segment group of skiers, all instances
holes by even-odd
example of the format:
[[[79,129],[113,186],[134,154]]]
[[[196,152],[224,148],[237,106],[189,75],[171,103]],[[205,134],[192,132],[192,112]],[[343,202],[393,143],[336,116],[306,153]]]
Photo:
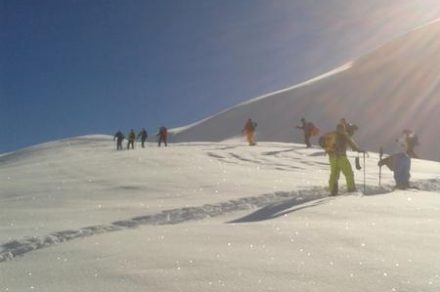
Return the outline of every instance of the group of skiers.
[[[359,128],[355,125],[348,122],[343,117],[337,125],[335,130],[324,134],[319,139],[319,144],[326,152],[329,158],[330,168],[329,187],[330,195],[335,196],[339,193],[338,182],[341,172],[345,176],[347,187],[347,192],[355,192],[357,191],[354,179],[354,175],[351,164],[347,157],[347,148],[365,155],[366,151],[359,147],[353,138],[354,132]],[[386,165],[390,170],[394,172],[394,177],[396,184],[396,188],[405,189],[409,187],[411,158],[418,158],[413,149],[418,143],[417,137],[414,132],[406,129],[402,132],[403,136],[396,140],[402,148],[402,151],[388,157],[382,159],[382,150],[380,156],[379,167]],[[140,140],[143,149],[148,136],[147,131],[143,128],[137,135],[132,128],[126,138],[120,130],[113,136],[117,143],[116,150],[123,150],[122,141],[127,138],[127,149],[134,149],[135,140]],[[295,127],[302,130],[304,134],[304,141],[307,148],[312,147],[310,137],[319,135],[319,129],[312,122],[308,122],[305,118],[301,118],[301,125]],[[249,118],[246,122],[242,130],[242,134],[244,134],[249,145],[252,146],[256,145],[255,138],[256,122]],[[162,125],[157,133],[159,147],[163,144],[167,146],[168,129]],[[359,156],[356,159],[356,168],[361,169],[359,162]]]
[[[114,140],[116,140],[116,150],[123,150],[123,146],[122,143],[124,139],[127,139],[127,145],[126,149],[134,149],[134,145],[136,140],[141,140],[141,147],[145,149],[145,143],[148,138],[148,132],[144,128],[136,135],[134,129],[131,129],[126,138],[121,131],[117,131],[114,136]],[[167,145],[167,140],[168,132],[167,127],[161,126],[158,131],[156,135],[158,138],[158,146],[160,147],[163,142],[166,147]]]
[[[354,133],[358,128],[357,126],[349,123],[344,119],[341,119],[334,132],[330,132],[320,137],[319,142],[320,146],[324,148],[329,156],[330,168],[329,189],[332,196],[338,195],[338,180],[341,172],[344,174],[347,185],[347,192],[357,192],[354,180],[353,170],[346,154],[347,147],[359,153],[363,153],[365,158],[365,150],[359,147],[353,138]],[[380,159],[378,163],[379,167],[386,165],[394,174],[395,188],[400,189],[406,189],[410,187],[409,181],[410,177],[411,158],[418,158],[414,151],[414,147],[418,144],[417,137],[414,132],[406,129],[402,133],[402,137],[396,140],[401,148],[399,152],[382,159],[383,152],[382,147],[380,151]],[[356,159],[356,168],[360,170],[359,155]]]
[[[353,138],[354,133],[358,129],[357,125],[351,124],[343,117],[336,126],[336,130],[322,135],[319,139],[319,144],[326,152],[329,158],[330,168],[329,187],[330,195],[335,196],[339,193],[338,182],[341,172],[345,176],[347,187],[347,192],[355,192],[357,191],[354,179],[354,175],[351,164],[347,157],[347,149],[351,149],[365,155],[366,151],[359,147]],[[405,129],[401,138],[396,140],[402,147],[402,151],[388,157],[382,159],[382,154],[378,163],[379,167],[386,165],[390,170],[394,172],[394,177],[396,184],[396,188],[403,189],[410,187],[409,185],[411,158],[418,158],[414,151],[414,147],[418,144],[417,137],[414,132]],[[308,122],[305,118],[301,118],[301,125],[295,128],[303,130],[305,143],[307,148],[312,147],[310,137],[319,135],[319,130],[312,122]],[[254,135],[257,124],[249,118],[246,122],[242,131],[246,139],[250,146],[256,145]],[[359,161],[359,156],[356,159],[356,168],[361,169]]]
[[[300,126],[295,127],[302,130],[303,130],[304,136],[304,141],[308,149],[312,146],[310,140],[311,136],[317,136],[319,133],[319,129],[311,122],[307,122],[305,118],[301,118],[301,121],[302,125]],[[245,124],[241,132],[245,137],[247,141],[250,146],[254,146],[256,145],[255,138],[255,131],[257,127],[257,123],[250,118],[245,122]]]

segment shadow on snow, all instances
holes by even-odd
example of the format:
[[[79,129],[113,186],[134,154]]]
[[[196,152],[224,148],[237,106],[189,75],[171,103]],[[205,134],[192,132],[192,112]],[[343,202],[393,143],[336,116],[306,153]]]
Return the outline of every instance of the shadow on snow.
[[[328,197],[324,198],[297,202],[299,201],[296,198],[290,199],[284,202],[271,204],[260,209],[250,214],[238,219],[230,221],[226,223],[239,223],[254,222],[268,220],[287,215],[287,214],[298,211],[304,209],[317,206],[327,202],[331,200],[331,198]]]
[[[208,218],[216,217],[234,212],[256,209],[259,209],[248,215],[227,223],[233,223],[254,222],[272,219],[307,208],[318,206],[327,202],[333,198],[328,198],[328,192],[321,187],[311,188],[289,192],[279,192],[250,197],[246,197],[234,200],[212,204],[206,204],[201,206],[180,208],[165,210],[155,214],[136,217],[124,220],[116,221],[109,224],[90,226],[74,230],[66,230],[55,232],[45,236],[39,237],[26,237],[22,239],[9,241],[0,245],[0,262],[4,262],[33,251],[48,247],[72,240],[88,237],[105,233],[120,231],[136,228],[143,225],[161,225],[176,224]],[[412,184],[420,190],[440,192],[440,178],[434,179],[417,181]],[[389,193],[393,188],[390,186],[367,186],[367,190],[365,195],[369,196]]]

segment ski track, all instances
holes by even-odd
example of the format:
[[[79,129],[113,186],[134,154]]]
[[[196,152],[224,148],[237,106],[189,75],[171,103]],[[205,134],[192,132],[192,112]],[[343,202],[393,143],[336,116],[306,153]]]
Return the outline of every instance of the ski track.
[[[215,217],[239,211],[263,208],[262,211],[272,208],[276,208],[277,204],[288,202],[289,206],[292,210],[285,209],[278,216],[291,212],[318,205],[323,203],[323,198],[326,198],[328,193],[320,186],[311,188],[289,192],[278,192],[249,197],[212,204],[207,204],[196,207],[188,207],[166,210],[150,215],[140,216],[125,220],[116,221],[106,225],[98,225],[85,227],[75,230],[66,230],[55,232],[45,236],[39,237],[24,238],[19,240],[13,240],[0,245],[0,262],[4,262],[37,250],[50,247],[58,244],[76,239],[84,238],[105,233],[120,231],[136,228],[143,225],[160,225],[175,224]],[[424,180],[412,182],[413,186],[421,190],[427,191],[440,192],[440,178]],[[385,194],[393,190],[391,185],[385,185],[380,187],[368,185],[366,195],[374,195]],[[247,222],[240,219],[229,223],[240,222]]]
[[[259,154],[255,153],[254,155],[248,154],[251,157],[246,157],[242,154],[238,154],[231,152],[227,153],[227,156],[209,151],[206,153],[210,158],[217,159],[219,162],[224,163],[240,165],[247,164],[251,165],[255,165],[259,167],[284,171],[288,171],[305,170],[309,166],[327,167],[329,163],[324,163],[316,161],[308,161],[294,157],[293,158],[288,156],[282,157],[278,157],[278,154],[285,152],[296,152],[296,149],[288,149],[286,150],[276,151],[263,153],[263,155],[270,157],[281,158],[291,161],[293,161],[298,164],[302,164],[305,166],[296,166],[289,164],[284,164],[274,160],[270,159],[262,158]]]

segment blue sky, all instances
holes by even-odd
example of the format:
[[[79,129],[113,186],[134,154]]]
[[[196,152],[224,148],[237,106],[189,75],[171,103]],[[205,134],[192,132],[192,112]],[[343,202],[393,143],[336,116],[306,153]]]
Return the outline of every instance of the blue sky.
[[[440,16],[440,9],[437,0],[379,0],[363,1],[323,0],[307,1],[285,0],[71,0],[0,0],[0,153],[51,140],[87,134],[113,134],[119,129],[126,132],[131,128],[139,129],[144,127],[152,133],[161,125],[172,127],[181,126],[211,115],[245,100],[292,85],[326,71],[368,51],[376,46],[414,26]]]

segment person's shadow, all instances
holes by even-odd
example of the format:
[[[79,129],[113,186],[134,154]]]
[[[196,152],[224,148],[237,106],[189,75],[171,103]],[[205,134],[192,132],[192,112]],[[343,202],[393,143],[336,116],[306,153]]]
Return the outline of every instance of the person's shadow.
[[[268,220],[272,219],[292,213],[303,209],[317,206],[327,202],[332,199],[327,197],[318,199],[316,197],[306,201],[302,200],[300,201],[296,198],[291,199],[281,202],[268,205],[250,214],[245,216],[238,219],[227,222],[228,223],[237,223],[254,222]]]

